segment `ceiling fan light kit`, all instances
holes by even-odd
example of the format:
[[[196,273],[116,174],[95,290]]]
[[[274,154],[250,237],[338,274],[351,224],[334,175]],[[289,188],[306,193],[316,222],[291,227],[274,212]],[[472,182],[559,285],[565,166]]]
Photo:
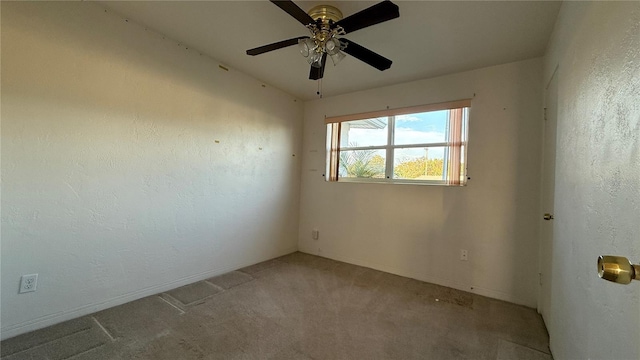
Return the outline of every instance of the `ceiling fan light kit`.
[[[311,35],[298,37],[247,50],[247,54],[253,56],[297,44],[301,54],[311,66],[309,78],[313,80],[322,79],[327,56],[330,57],[335,66],[348,54],[382,71],[390,68],[392,61],[341,36],[345,35],[354,31],[399,17],[399,7],[390,1],[386,0],[345,18],[340,10],[333,6],[327,5],[318,5],[305,12],[290,0],[269,0],[309,29]]]
[[[311,31],[311,37],[306,39],[300,39],[299,44],[301,47],[301,53],[307,60],[311,66],[318,68],[322,67],[322,58],[324,53],[330,56],[334,66],[346,56],[341,51],[346,47],[336,36],[346,34],[340,25],[332,29],[332,25],[343,18],[343,16],[339,9],[329,5],[320,5],[312,8],[307,14],[317,22],[305,26]]]

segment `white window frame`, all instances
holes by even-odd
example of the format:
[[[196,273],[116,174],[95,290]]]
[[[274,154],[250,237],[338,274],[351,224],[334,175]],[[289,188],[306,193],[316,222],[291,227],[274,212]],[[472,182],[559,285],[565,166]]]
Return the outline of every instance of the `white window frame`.
[[[412,184],[427,185],[456,186],[465,186],[467,182],[468,121],[471,105],[470,99],[412,107],[379,111],[326,118],[327,130],[327,174],[325,180],[335,182],[370,183]],[[464,167],[461,171],[459,182],[448,178],[449,153],[455,145],[450,141],[435,143],[406,144],[398,145],[394,144],[395,136],[395,119],[397,115],[403,115],[455,109],[462,109],[462,123],[460,131],[461,140],[457,146],[465,151],[462,157],[464,161]],[[431,180],[399,179],[393,177],[395,152],[396,149],[416,148],[423,148],[427,149],[434,147],[445,147],[445,154],[443,164],[443,180]],[[341,123],[352,121],[379,118],[387,117],[387,141],[385,145],[348,147],[340,146],[340,136],[332,136],[332,131],[341,131]],[[359,150],[384,150],[386,155],[385,160],[385,171],[384,178],[339,177],[339,160],[341,151],[357,151]],[[336,152],[335,157],[336,164],[332,166],[331,159],[332,150]]]

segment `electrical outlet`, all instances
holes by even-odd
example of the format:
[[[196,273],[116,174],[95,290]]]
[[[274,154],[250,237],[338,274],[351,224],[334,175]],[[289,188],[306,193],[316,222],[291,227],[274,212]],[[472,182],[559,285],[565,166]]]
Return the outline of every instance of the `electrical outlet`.
[[[313,229],[312,232],[312,237],[314,240],[318,240],[319,238],[319,230],[317,229]]]
[[[468,259],[468,251],[465,249],[461,249],[460,252],[460,260],[463,261],[467,261]]]
[[[23,275],[21,278],[19,293],[35,292],[37,287],[37,280],[38,274],[30,274],[26,275]]]

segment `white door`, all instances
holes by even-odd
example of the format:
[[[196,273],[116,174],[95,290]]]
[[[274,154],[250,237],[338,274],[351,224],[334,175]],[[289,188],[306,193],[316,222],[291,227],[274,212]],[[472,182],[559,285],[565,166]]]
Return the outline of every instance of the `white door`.
[[[545,90],[544,134],[543,149],[541,212],[540,217],[540,260],[539,264],[540,268],[540,286],[538,306],[538,310],[541,314],[548,328],[551,328],[550,324],[551,318],[550,313],[552,281],[551,273],[552,267],[553,222],[554,204],[556,144],[557,106],[558,86],[557,82],[558,74],[557,68],[553,75]]]

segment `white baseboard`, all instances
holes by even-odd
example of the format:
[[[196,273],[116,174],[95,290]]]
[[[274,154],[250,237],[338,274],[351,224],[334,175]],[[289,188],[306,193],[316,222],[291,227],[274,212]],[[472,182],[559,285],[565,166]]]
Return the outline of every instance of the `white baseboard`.
[[[0,340],[4,340],[18,335],[77,318],[120,305],[152,295],[164,292],[195,282],[248,266],[253,264],[236,264],[231,266],[209,270],[204,272],[177,279],[168,283],[153,286],[111,298],[101,302],[90,304],[56,313],[47,315],[34,319],[5,327],[0,329]],[[288,249],[273,257],[263,260],[264,261],[298,251],[297,247]]]

